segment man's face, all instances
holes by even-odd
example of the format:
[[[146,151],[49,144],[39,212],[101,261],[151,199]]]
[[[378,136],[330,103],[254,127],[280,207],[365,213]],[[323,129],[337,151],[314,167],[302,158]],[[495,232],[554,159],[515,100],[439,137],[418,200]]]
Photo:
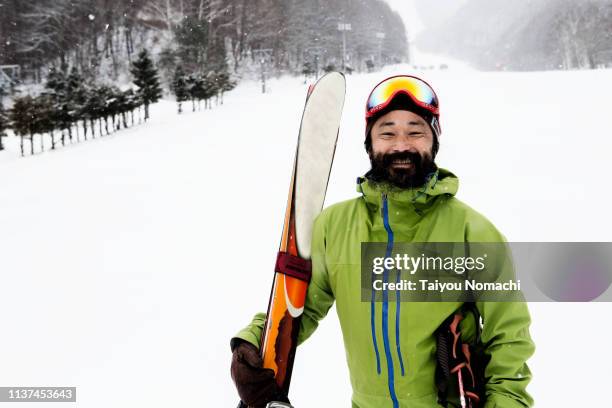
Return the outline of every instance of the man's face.
[[[376,181],[387,181],[400,188],[421,187],[426,181],[427,175],[435,170],[436,166],[432,159],[433,135],[432,130],[422,117],[412,112],[401,110],[394,110],[380,117],[374,124],[371,131],[372,148],[369,154],[372,167],[371,176]]]

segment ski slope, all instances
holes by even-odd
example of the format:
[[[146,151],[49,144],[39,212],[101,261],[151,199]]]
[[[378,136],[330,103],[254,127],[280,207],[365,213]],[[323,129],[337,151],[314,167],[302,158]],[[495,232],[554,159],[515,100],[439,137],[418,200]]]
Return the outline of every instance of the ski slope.
[[[254,313],[266,309],[306,85],[298,77],[271,80],[268,94],[262,95],[258,82],[244,83],[225,97],[225,104],[212,110],[178,115],[172,100],[153,105],[151,122],[99,139],[20,159],[16,140],[7,140],[8,150],[0,153],[0,247],[1,289],[0,386],[76,386],[78,408],[232,407],[238,401],[229,374],[231,336],[249,322]],[[612,71],[497,73],[449,70],[422,73],[440,93],[443,131],[438,164],[455,172],[461,181],[458,197],[489,217],[510,241],[612,241],[611,192],[606,183],[610,150],[610,96],[612,92]],[[600,390],[609,388],[612,354],[599,350],[612,335],[610,324],[611,304],[539,304],[530,304],[537,352],[529,363],[535,377],[529,389],[539,407],[602,406]],[[316,333],[298,350],[291,394],[295,407],[349,407],[350,389],[339,325],[333,308]],[[407,67],[395,66],[382,73],[348,76],[348,93],[326,205],[355,196],[355,178],[370,166],[363,148],[364,129],[363,106],[370,88],[388,74],[413,72]],[[54,408],[76,406],[60,402]]]

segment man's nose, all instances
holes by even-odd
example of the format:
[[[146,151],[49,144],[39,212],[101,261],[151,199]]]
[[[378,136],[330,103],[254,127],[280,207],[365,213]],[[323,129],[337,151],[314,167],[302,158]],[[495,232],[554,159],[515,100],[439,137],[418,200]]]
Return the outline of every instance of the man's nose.
[[[406,151],[415,152],[415,149],[409,138],[402,136],[397,138],[396,138],[395,142],[393,146],[393,151],[396,152],[401,152]]]

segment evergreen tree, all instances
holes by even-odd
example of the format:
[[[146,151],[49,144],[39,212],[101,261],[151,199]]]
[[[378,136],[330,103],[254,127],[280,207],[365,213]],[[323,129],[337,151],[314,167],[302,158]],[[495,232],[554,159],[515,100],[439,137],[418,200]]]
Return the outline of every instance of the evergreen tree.
[[[162,90],[160,85],[157,71],[146,49],[139,53],[137,60],[133,63],[130,71],[134,77],[133,83],[138,87],[137,93],[141,98],[144,104],[145,112],[145,120],[149,119],[149,105],[156,102],[161,98]]]
[[[68,128],[70,140],[72,141],[72,125],[76,124],[77,136],[77,142],[78,140],[78,121],[83,119],[84,115],[83,110],[87,100],[86,90],[83,79],[76,66],[73,66],[65,81],[65,95],[61,109],[68,112],[68,116],[66,119],[69,125]],[[83,126],[86,132],[85,125],[85,121],[83,121]]]
[[[27,136],[31,136],[32,132],[31,126],[33,117],[32,112],[34,102],[31,96],[23,96],[25,97],[15,98],[13,102],[13,106],[9,114],[9,119],[12,125],[12,128],[15,134],[20,137],[20,141],[21,155],[24,156],[24,138]]]
[[[315,70],[312,63],[310,61],[306,61],[305,63],[304,61],[303,67],[301,72],[304,76],[304,84],[306,84],[309,77],[314,76],[315,74]]]
[[[40,139],[41,151],[44,151],[44,144],[43,142],[45,133],[50,133],[52,141],[52,149],[55,149],[55,143],[53,135],[53,131],[57,126],[58,121],[61,120],[60,113],[62,112],[56,110],[51,95],[47,94],[43,94],[33,99],[31,107],[31,116],[30,123],[32,144],[31,145],[31,152],[34,153],[33,146],[33,139],[35,134],[40,134]]]
[[[51,141],[51,149],[55,150],[55,138],[54,131],[59,130],[63,114],[61,110],[57,110],[51,96],[47,94],[43,94],[36,98],[33,105],[33,111],[35,116],[34,125],[35,130],[34,133],[41,133],[41,150],[44,150],[43,142],[43,138],[42,134],[47,133],[50,135]]]
[[[110,87],[108,96],[106,102],[107,109],[107,113],[112,125],[111,128],[113,132],[121,128],[117,122],[118,117],[121,111],[121,92],[118,88],[114,87]]]
[[[134,93],[133,89],[128,89],[128,90],[124,92],[124,93],[126,100],[125,104],[126,108],[126,112],[129,112],[130,114],[131,121],[131,125],[134,125],[134,110],[136,110],[139,106],[140,100],[138,96]]]
[[[66,89],[67,101],[74,120],[77,124],[77,130],[78,128],[78,120],[83,120],[83,110],[87,100],[87,90],[84,83],[83,78],[76,67],[74,65],[66,81]]]
[[[57,70],[53,65],[49,70],[49,72],[45,86],[48,94],[52,95],[57,101],[62,100],[66,97],[67,85],[67,80],[62,70]]]
[[[99,106],[100,111],[99,111],[101,119],[104,121],[104,128],[108,136],[110,134],[109,123],[112,119],[112,101],[114,93],[113,88],[106,85],[101,85],[103,86],[98,87],[99,101],[100,105]]]
[[[207,20],[200,15],[196,14],[186,16],[174,31],[176,41],[178,45],[177,55],[182,63],[188,71],[194,71],[200,68],[205,62],[205,57],[207,49],[209,28]]]
[[[70,73],[66,79],[66,86],[67,94],[71,97],[77,93],[81,88],[82,90],[84,85],[83,83],[83,79],[78,70],[76,66],[73,66]]]
[[[203,79],[203,88],[201,96],[205,101],[205,108],[211,108],[211,103],[208,101],[214,96],[220,94],[221,90],[219,81],[219,77],[214,71],[209,71],[207,75]]]
[[[198,76],[194,75],[195,74],[190,74],[186,79],[187,90],[189,98],[192,102],[192,111],[195,112],[195,101],[198,94],[199,80]]]
[[[0,151],[4,149],[3,140],[4,137],[6,137],[6,129],[8,129],[8,118],[3,106],[1,99],[0,102]]]
[[[120,121],[118,121],[118,129],[120,129],[122,123],[123,128],[127,128],[126,113],[128,110],[128,93],[118,90],[117,91],[116,98],[117,110],[117,114],[119,117]]]
[[[61,132],[61,137],[62,145],[65,145],[65,130],[67,130],[69,134],[69,139],[72,144],[72,138],[71,125],[73,120],[70,109],[68,104],[64,102],[56,105],[54,110],[55,114],[55,125]]]
[[[197,75],[194,77],[194,81],[190,90],[192,100],[198,100],[198,109],[199,111],[201,106],[200,104],[201,100],[206,98],[206,83],[205,78],[201,75]],[[195,111],[195,104],[194,109]]]
[[[325,73],[330,73],[328,72],[336,71],[336,69],[335,65],[331,64],[327,64],[323,69]]]
[[[224,93],[231,90],[235,88],[236,84],[236,81],[231,79],[229,73],[227,71],[217,74],[217,80],[219,89],[220,99],[220,103],[223,104],[223,99]]]
[[[92,131],[92,137],[95,137],[95,125],[98,121],[98,136],[102,136],[102,131],[101,118],[104,107],[104,101],[102,97],[101,93],[98,87],[96,87],[91,89],[91,92],[89,93],[87,101],[85,105],[84,111],[90,122],[90,127]]]
[[[64,129],[67,129],[71,143],[73,139],[72,132],[72,124],[75,120],[75,112],[73,108],[72,93],[71,87],[75,87],[74,83],[80,78],[74,78],[66,77],[65,72],[68,68],[63,64],[62,69],[58,70],[51,66],[45,85],[45,92],[40,96],[46,96],[43,98],[36,98],[34,106],[36,111],[46,111],[50,109],[55,111],[54,120],[54,125],[62,131],[61,139],[62,145],[65,145],[65,140]],[[41,104],[46,104],[51,106],[40,107]]]
[[[178,113],[180,114],[182,111],[182,102],[186,101],[189,96],[186,79],[184,72],[180,64],[176,69],[172,85],[172,90],[175,95],[178,106]]]

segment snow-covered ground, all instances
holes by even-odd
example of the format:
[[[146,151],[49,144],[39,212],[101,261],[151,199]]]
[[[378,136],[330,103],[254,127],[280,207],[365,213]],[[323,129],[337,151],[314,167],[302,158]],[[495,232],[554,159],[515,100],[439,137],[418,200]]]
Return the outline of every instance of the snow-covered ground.
[[[77,406],[91,408],[231,407],[238,401],[229,374],[229,338],[257,312],[266,308],[280,232],[297,131],[307,86],[297,77],[270,81],[268,94],[260,94],[259,83],[246,83],[226,96],[224,105],[208,111],[177,115],[174,102],[164,101],[152,107],[152,121],[107,137],[31,157],[19,158],[17,140],[7,140],[8,150],[0,153],[0,318],[0,386],[78,386]],[[511,241],[612,241],[612,221],[609,210],[612,192],[606,183],[611,148],[610,99],[612,92],[612,71],[529,73],[486,73],[452,69],[426,72],[422,75],[438,90],[441,100],[443,133],[438,163],[461,177],[459,197],[489,217]],[[538,407],[603,406],[601,390],[609,389],[612,354],[601,350],[612,334],[609,324],[611,304],[531,304],[536,355],[529,362],[535,377],[530,388]],[[299,349],[290,396],[297,407],[348,407],[350,391],[339,326],[333,310],[310,340]],[[326,204],[355,196],[354,179],[369,168],[363,145],[363,105],[370,88],[387,74],[412,72],[410,68],[397,66],[380,73],[348,77],[347,101]]]

